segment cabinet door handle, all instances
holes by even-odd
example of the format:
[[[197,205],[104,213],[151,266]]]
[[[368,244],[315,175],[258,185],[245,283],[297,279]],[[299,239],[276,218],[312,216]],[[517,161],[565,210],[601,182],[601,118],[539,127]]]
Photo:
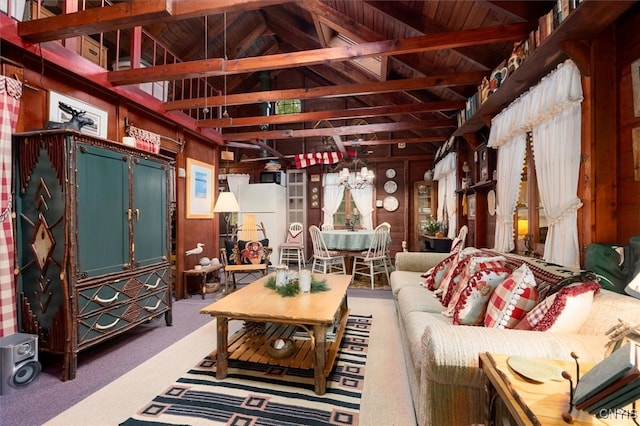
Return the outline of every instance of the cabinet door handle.
[[[136,220],[139,220],[140,216],[140,211],[139,209],[135,209]]]
[[[132,216],[132,211],[131,209],[127,209],[127,212],[126,213],[129,221],[131,220]]]
[[[144,306],[144,309],[151,312],[157,310],[159,308],[162,301],[159,299],[158,298],[156,305],[154,307]]]
[[[96,295],[92,298],[92,300],[100,304],[104,305],[111,304],[118,301],[119,293],[120,292],[116,292],[116,294],[110,299],[103,299]]]
[[[155,283],[156,284],[145,284],[145,287],[148,289],[155,289],[159,287],[161,280],[162,279],[158,277]]]
[[[102,325],[98,323],[96,323],[95,328],[98,330],[106,330],[115,327],[115,325],[119,322],[120,318],[116,318],[114,322],[110,324],[104,325]]]

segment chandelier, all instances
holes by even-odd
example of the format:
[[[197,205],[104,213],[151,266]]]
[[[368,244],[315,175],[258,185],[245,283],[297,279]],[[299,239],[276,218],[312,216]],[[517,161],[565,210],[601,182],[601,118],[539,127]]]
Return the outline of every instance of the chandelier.
[[[365,165],[358,172],[357,169],[358,161],[356,157],[353,162],[355,173],[353,177],[348,167],[343,167],[338,174],[339,184],[351,190],[354,189],[361,189],[373,184],[374,174],[373,170],[369,170]]]

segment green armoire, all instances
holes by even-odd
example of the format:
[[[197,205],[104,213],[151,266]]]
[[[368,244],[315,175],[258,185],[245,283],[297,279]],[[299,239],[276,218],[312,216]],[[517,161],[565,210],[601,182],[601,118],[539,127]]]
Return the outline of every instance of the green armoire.
[[[39,131],[14,135],[15,230],[16,278],[21,332],[38,334],[40,350],[63,355],[62,380],[75,379],[78,352],[124,332],[144,322],[163,316],[167,325],[171,325],[171,288],[169,256],[169,215],[168,194],[169,160],[164,157],[72,131]]]

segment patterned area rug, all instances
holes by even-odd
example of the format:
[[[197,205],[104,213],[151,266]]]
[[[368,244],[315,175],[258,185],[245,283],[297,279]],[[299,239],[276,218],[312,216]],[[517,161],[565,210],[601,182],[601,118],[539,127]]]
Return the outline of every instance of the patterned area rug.
[[[125,426],[148,425],[205,424],[210,425],[219,424],[243,426],[254,425],[357,425],[359,421],[359,411],[372,318],[368,316],[350,315],[334,368],[327,380],[327,387],[325,395],[315,395],[312,371],[234,361],[229,362],[228,377],[222,381],[215,378],[215,357],[208,356],[134,415],[121,424]]]

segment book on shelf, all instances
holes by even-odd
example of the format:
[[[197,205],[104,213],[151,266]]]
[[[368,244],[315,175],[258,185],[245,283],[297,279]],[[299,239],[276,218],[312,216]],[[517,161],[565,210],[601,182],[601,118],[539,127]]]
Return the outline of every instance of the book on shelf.
[[[577,408],[589,410],[594,407],[600,407],[628,392],[633,384],[637,389],[640,379],[640,371],[639,358],[640,347],[634,342],[628,342],[597,364],[580,378],[576,387],[574,395],[574,403]]]

